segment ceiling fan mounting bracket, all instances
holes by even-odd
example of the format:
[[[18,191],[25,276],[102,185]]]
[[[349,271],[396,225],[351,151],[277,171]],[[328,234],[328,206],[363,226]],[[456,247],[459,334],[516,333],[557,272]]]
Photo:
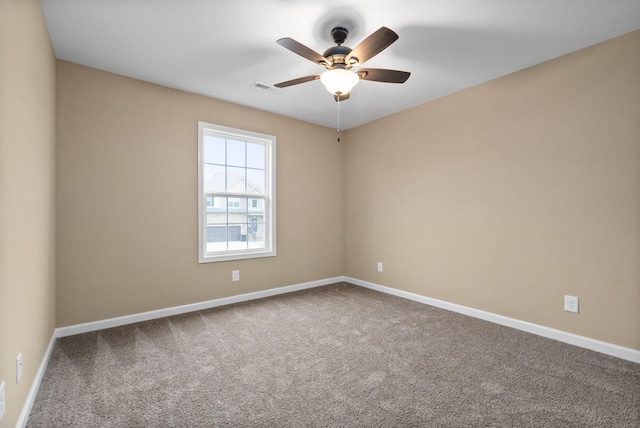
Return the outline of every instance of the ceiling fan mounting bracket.
[[[340,45],[344,43],[347,37],[349,32],[346,28],[342,27],[336,27],[331,30],[331,35],[334,41],[337,45]]]

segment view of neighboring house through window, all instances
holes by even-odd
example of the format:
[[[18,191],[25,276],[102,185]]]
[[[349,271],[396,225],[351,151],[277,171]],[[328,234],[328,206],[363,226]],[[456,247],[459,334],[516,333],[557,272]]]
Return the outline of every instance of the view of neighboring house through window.
[[[275,137],[221,126],[199,121],[199,263],[258,257],[275,256]]]

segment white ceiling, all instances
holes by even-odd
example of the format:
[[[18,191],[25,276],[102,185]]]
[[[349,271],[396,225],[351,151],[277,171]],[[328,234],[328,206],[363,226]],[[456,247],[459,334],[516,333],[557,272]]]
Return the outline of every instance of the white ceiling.
[[[57,58],[138,79],[255,108],[330,127],[337,127],[338,110],[335,101],[318,80],[275,91],[253,88],[252,84],[257,81],[268,85],[320,72],[324,69],[276,44],[278,38],[291,37],[321,54],[333,44],[329,31],[337,25],[346,26],[350,33],[345,45],[353,48],[368,35],[384,25],[399,34],[399,40],[365,63],[365,67],[404,70],[413,73],[404,85],[362,81],[353,89],[349,100],[340,103],[340,127],[347,129],[635,30],[640,29],[640,0],[353,0],[349,1],[245,0],[40,0]]]

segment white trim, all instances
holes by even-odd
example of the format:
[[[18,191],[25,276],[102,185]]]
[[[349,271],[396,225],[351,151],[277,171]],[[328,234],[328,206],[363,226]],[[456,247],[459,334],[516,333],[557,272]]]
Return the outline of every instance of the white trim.
[[[331,284],[343,281],[343,277],[334,277],[310,282],[276,288],[206,301],[129,315],[86,323],[57,328],[56,331],[56,337],[64,337],[89,332],[150,320],[202,310],[258,299]]]
[[[491,322],[573,345],[602,353],[637,363],[640,363],[640,351],[555,329],[480,310],[396,289],[349,277],[344,277],[344,281],[356,285],[422,303]]]
[[[16,424],[15,428],[22,428],[26,427],[28,419],[34,403],[47,367],[57,336],[56,334],[57,328],[53,333],[47,348],[36,373],[32,384]]]
[[[303,283],[233,296],[185,305],[135,314],[103,320],[64,327],[56,328],[53,333],[47,348],[37,371],[35,377],[16,424],[16,428],[25,428],[51,356],[56,339],[77,334],[95,331],[118,326],[175,315],[258,299],[322,286],[344,281],[344,276],[331,278]]]
[[[56,337],[63,337],[83,333],[181,314],[278,295],[340,282],[344,282],[440,308],[530,333],[634,362],[640,363],[640,351],[528,322],[469,307],[412,293],[345,276],[331,278],[238,295],[180,306],[151,311],[92,322],[57,328],[55,333]]]
[[[51,355],[56,338],[64,337],[149,320],[263,298],[327,285],[340,282],[344,282],[451,311],[531,333],[634,362],[640,364],[640,351],[523,321],[452,303],[345,276],[331,278],[238,295],[196,303],[81,324],[64,327],[56,328],[41,362],[15,428],[24,428],[26,424]]]
[[[257,258],[272,257],[277,256],[276,245],[276,144],[277,140],[276,136],[238,129],[210,123],[198,121],[198,264]],[[215,252],[207,252],[206,247],[207,226],[206,221],[206,199],[204,195],[204,138],[207,134],[235,138],[244,141],[262,144],[265,148],[265,185],[264,194],[260,195],[264,202],[265,248],[231,250]],[[228,193],[225,188],[225,192],[209,192],[224,197],[242,197],[248,200],[255,196],[247,192],[243,193]]]

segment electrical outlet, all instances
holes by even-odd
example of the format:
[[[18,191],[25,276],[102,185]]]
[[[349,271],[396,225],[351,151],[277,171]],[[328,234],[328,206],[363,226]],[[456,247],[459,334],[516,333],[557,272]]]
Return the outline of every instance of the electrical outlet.
[[[378,262],[377,265],[377,271],[379,272],[383,272],[383,264],[382,262]]]
[[[233,270],[232,273],[232,281],[239,281],[240,279],[240,277],[239,270]]]
[[[19,353],[16,359],[16,383],[19,383],[21,379],[22,375],[22,355],[23,354]]]
[[[3,417],[5,412],[6,405],[5,400],[5,382],[3,381],[0,385],[0,421]]]
[[[568,312],[578,313],[579,311],[579,301],[578,297],[565,295],[564,298],[564,310]]]

